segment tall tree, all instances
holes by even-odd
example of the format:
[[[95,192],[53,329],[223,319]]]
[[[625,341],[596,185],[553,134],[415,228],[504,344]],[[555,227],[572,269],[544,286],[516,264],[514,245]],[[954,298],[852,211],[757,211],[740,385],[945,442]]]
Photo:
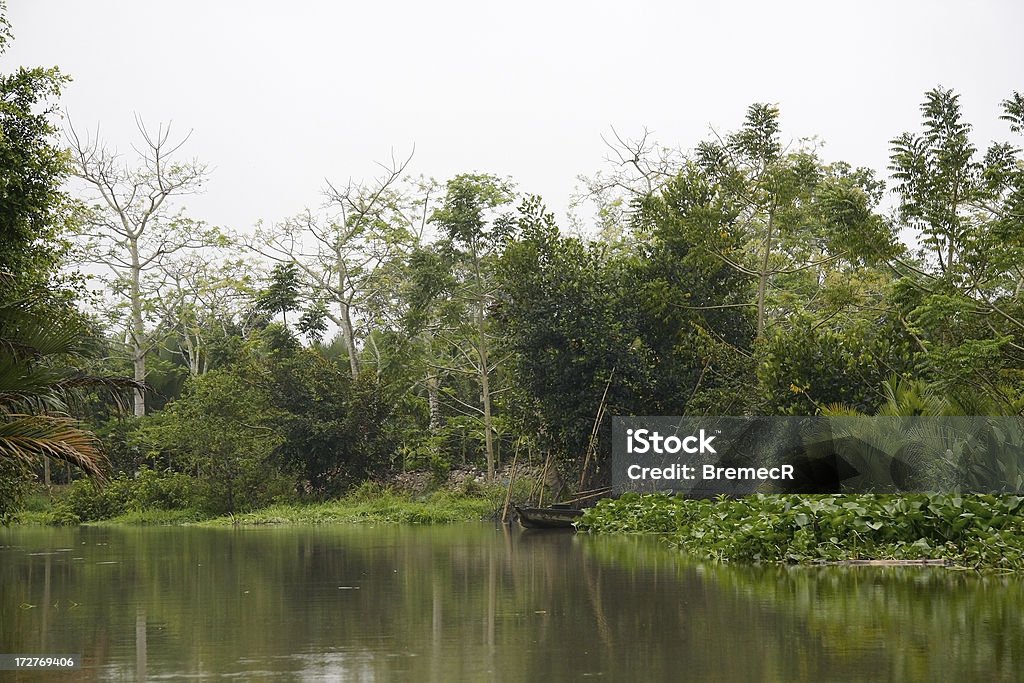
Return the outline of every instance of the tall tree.
[[[1021,211],[1024,206],[1024,173],[1019,156],[1020,150],[1010,143],[992,143],[982,158],[970,139],[971,125],[963,119],[958,95],[951,90],[937,88],[927,92],[922,106],[923,133],[906,132],[892,140],[891,170],[899,183],[896,188],[899,199],[898,213],[905,226],[919,230],[927,255],[926,266],[933,269],[951,285],[983,296],[997,293],[1007,285],[1016,291],[1024,287],[1024,271],[1017,265],[1024,240]],[[1024,96],[1015,92],[1011,98],[1003,101],[1004,118],[1013,132],[1021,133],[1024,114]]]
[[[54,141],[56,130],[52,122],[61,88],[69,79],[56,68],[21,68],[11,73],[0,74],[0,299],[5,300],[43,292],[53,287],[57,271],[65,252],[65,234],[72,221],[72,203],[61,187],[69,172],[68,157]],[[12,36],[4,4],[0,2],[0,54],[4,53]]]
[[[256,294],[253,289],[253,265],[242,259],[232,258],[230,253],[215,253],[205,249],[202,254],[192,251],[181,253],[161,264],[159,270],[160,283],[159,290],[160,295],[153,303],[154,311],[159,317],[158,329],[154,330],[155,335],[172,355],[180,357],[188,367],[190,376],[204,374],[210,367],[210,344],[212,339],[223,339],[240,325],[244,326],[252,312],[251,303]]]
[[[851,265],[883,259],[893,250],[892,227],[875,211],[883,188],[868,169],[852,169],[845,163],[824,165],[812,149],[789,150],[780,141],[779,110],[772,105],[756,104],[749,106],[744,124],[736,133],[698,145],[694,162],[704,178],[712,184],[713,202],[722,214],[728,217],[728,225],[704,225],[712,232],[693,241],[734,269],[753,278],[755,285],[756,337],[763,338],[771,320],[771,289],[779,278],[804,278],[813,286],[823,281],[825,269],[844,263]],[[741,239],[740,249],[723,249],[713,233],[715,229],[735,232]]]
[[[190,136],[176,142],[171,140],[171,126],[161,124],[155,132],[148,130],[140,118],[135,119],[143,144],[136,150],[139,156],[136,166],[131,166],[116,152],[111,152],[95,137],[81,138],[72,126],[68,134],[76,175],[85,182],[93,203],[86,215],[87,258],[107,268],[111,275],[110,284],[128,310],[126,328],[135,380],[141,384],[146,379],[146,357],[155,342],[147,328],[149,301],[155,295],[154,284],[148,277],[168,256],[183,249],[201,247],[217,240],[217,236],[201,224],[172,211],[173,198],[198,192],[207,174],[206,166],[195,160],[178,160],[178,154]],[[145,394],[140,388],[134,397],[134,414],[140,417],[146,413]]]
[[[359,376],[359,339],[368,333],[370,311],[381,290],[388,287],[387,272],[392,261],[406,254],[421,239],[433,185],[430,181],[408,184],[406,174],[412,156],[402,161],[392,158],[390,164],[381,164],[384,173],[366,184],[350,181],[342,187],[328,183],[326,209],[320,215],[308,210],[275,226],[260,225],[252,239],[245,241],[249,249],[277,263],[292,264],[296,267],[305,301],[314,317],[321,314],[340,330],[353,380]]]
[[[561,236],[553,216],[535,196],[523,200],[516,215],[516,238],[508,242],[494,271],[501,297],[495,311],[501,353],[508,354],[509,385],[513,395],[508,402],[509,411],[541,448],[555,456],[552,461],[574,481],[584,463],[593,425],[605,392],[611,414],[629,413],[638,405],[628,397],[645,381],[644,370],[650,368],[649,358],[644,357],[636,329],[630,325],[633,314],[620,305],[625,292],[637,284],[626,274],[619,257],[610,257],[603,242],[588,244],[578,237]],[[611,448],[602,428],[598,469],[602,469]]]
[[[492,354],[494,333],[490,311],[496,300],[497,289],[493,276],[495,259],[510,224],[506,216],[494,215],[495,211],[513,200],[512,188],[509,183],[493,176],[477,174],[462,174],[448,181],[441,205],[432,213],[430,221],[441,229],[444,239],[437,246],[448,259],[451,275],[445,295],[460,311],[461,323],[437,331],[436,336],[455,350],[467,373],[478,382],[488,478],[493,479],[495,470],[494,424],[494,374],[499,364]]]
[[[970,138],[972,127],[964,119],[957,93],[938,87],[926,93],[922,106],[922,132],[906,132],[892,140],[891,168],[898,183],[898,215],[905,226],[919,231],[923,248],[919,260],[895,259],[894,268],[900,273],[911,303],[904,312],[908,328],[913,331],[936,383],[967,384],[1008,406],[1013,403],[1013,391],[1002,385],[1005,380],[1020,385],[1016,378],[1024,360],[1024,201],[1024,171],[1019,148],[1009,143],[992,143],[982,156]],[[1021,133],[1024,126],[1024,97],[1018,91],[1002,102],[1003,116],[1013,133]]]
[[[892,140],[891,171],[899,183],[896,189],[900,199],[899,214],[905,225],[920,230],[923,243],[933,258],[932,262],[945,278],[952,280],[958,278],[957,267],[977,230],[992,212],[983,205],[993,189],[985,181],[985,165],[976,158],[977,149],[970,139],[971,125],[963,120],[958,94],[940,87],[927,92],[922,106],[924,132],[920,134],[906,132]],[[996,146],[990,152],[989,161],[999,165],[1012,164],[1014,150],[1008,146]]]

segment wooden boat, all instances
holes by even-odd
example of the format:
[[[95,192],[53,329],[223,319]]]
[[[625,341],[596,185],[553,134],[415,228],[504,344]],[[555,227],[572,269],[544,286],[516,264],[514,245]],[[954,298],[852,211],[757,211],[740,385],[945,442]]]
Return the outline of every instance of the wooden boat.
[[[545,529],[572,528],[575,521],[583,514],[582,510],[564,506],[555,505],[547,508],[532,508],[515,506],[519,522],[522,527],[529,529]]]

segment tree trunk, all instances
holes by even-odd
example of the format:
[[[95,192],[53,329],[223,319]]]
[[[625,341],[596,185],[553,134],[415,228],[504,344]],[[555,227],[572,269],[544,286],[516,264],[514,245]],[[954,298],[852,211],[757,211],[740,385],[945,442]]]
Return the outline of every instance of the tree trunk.
[[[351,319],[350,306],[346,303],[340,302],[341,315],[340,324],[342,331],[343,340],[348,353],[351,375],[353,380],[357,379],[359,374],[359,368],[357,351],[354,338],[354,327]]]
[[[491,399],[489,389],[488,352],[485,333],[483,300],[479,300],[478,305],[478,332],[480,337],[478,345],[478,353],[481,365],[480,370],[481,396],[483,414],[488,481],[493,481],[495,474],[494,448],[492,433]]]
[[[137,240],[133,239],[129,243],[131,255],[131,287],[132,329],[130,337],[132,345],[132,356],[135,381],[141,383],[145,381],[146,375],[144,336],[144,323],[142,311],[142,299],[140,282],[142,269],[140,264]],[[134,390],[134,416],[142,417],[146,415],[145,394],[143,389],[139,388]]]
[[[428,398],[429,416],[429,429],[431,436],[435,436],[440,432],[441,426],[441,419],[439,399],[439,382],[437,374],[432,372],[426,377],[426,382]]]
[[[766,295],[769,274],[768,269],[772,245],[774,213],[775,209],[774,204],[769,213],[768,218],[767,231],[761,267],[759,275],[757,298],[757,321],[756,338],[761,339],[764,333],[766,322],[766,313],[765,309]]]
[[[487,481],[493,481],[495,476],[495,463],[493,437],[493,422],[491,410],[491,399],[489,387],[489,369],[488,348],[485,321],[485,312],[486,296],[480,258],[475,240],[471,244],[471,252],[476,289],[474,296],[476,307],[475,311],[478,337],[477,350],[480,365],[479,369],[484,432],[487,467]]]
[[[183,330],[184,349],[187,356],[189,371],[191,377],[197,377],[200,373],[200,363],[197,348],[198,345],[194,343],[187,329]]]
[[[328,319],[339,327],[341,333],[342,341],[349,359],[350,372],[353,379],[358,378],[360,368],[354,338],[354,327],[351,321],[348,305],[341,301],[337,301],[339,312],[336,316],[331,310],[327,312]]]
[[[949,240],[946,271],[947,278],[952,278],[952,273],[954,265],[955,251],[955,241],[959,236],[958,213],[959,193],[959,183],[954,185],[952,203],[950,212]]]

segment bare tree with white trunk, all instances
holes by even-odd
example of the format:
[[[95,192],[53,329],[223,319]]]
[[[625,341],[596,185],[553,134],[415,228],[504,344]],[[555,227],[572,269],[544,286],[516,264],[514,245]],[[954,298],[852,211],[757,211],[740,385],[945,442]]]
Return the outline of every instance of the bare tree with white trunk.
[[[414,187],[406,185],[406,170],[412,155],[404,160],[393,158],[389,164],[381,164],[382,174],[369,183],[348,182],[344,187],[329,183],[325,192],[327,199],[324,215],[309,211],[272,226],[259,225],[254,236],[244,241],[250,250],[274,262],[296,265],[310,304],[315,300],[323,305],[323,313],[340,331],[353,379],[360,373],[359,353],[360,323],[367,324],[367,312],[390,284],[382,274],[393,259],[406,252],[421,239],[426,220],[432,184],[423,182]]]
[[[194,159],[182,159],[180,152],[191,134],[172,142],[170,124],[160,124],[155,131],[148,129],[140,118],[135,117],[142,144],[132,147],[135,154],[130,160],[104,145],[97,132],[83,137],[70,125],[67,137],[77,177],[84,181],[89,203],[82,232],[87,241],[87,260],[105,268],[107,272],[108,295],[114,294],[113,304],[119,312],[127,308],[124,324],[136,382],[143,383],[146,378],[146,357],[156,341],[150,331],[152,300],[156,295],[156,284],[151,277],[168,256],[182,250],[208,245],[216,240],[215,232],[175,211],[174,198],[198,193],[207,175],[207,166]],[[136,389],[134,399],[134,415],[143,416],[146,411],[144,390]]]

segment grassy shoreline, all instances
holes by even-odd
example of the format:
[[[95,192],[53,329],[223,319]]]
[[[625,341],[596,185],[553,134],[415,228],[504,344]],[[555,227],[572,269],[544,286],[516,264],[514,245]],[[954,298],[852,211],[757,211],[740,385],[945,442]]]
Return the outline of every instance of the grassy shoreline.
[[[860,560],[943,560],[955,567],[1018,571],[1024,569],[1024,498],[1017,496],[930,494],[880,495],[757,495],[739,499],[699,500],[678,498],[660,494],[647,495],[627,494],[617,500],[607,499],[585,513],[577,527],[586,532],[660,534],[665,542],[696,557],[726,562],[802,564],[843,563]]]
[[[581,532],[658,535],[666,543],[697,558],[736,563],[833,564],[921,560],[942,561],[951,567],[1024,571],[1024,496],[928,494],[883,495],[757,495],[739,499],[695,500],[659,494],[647,495],[627,494],[618,499],[605,499],[586,512],[577,525]],[[39,497],[15,519],[16,524],[191,525],[210,527],[317,524],[441,524],[497,518],[506,492],[499,484],[442,489],[417,495],[369,483],[338,499],[319,502],[287,502],[237,514],[215,515],[192,509],[135,508],[105,518],[81,520],[62,511],[60,500]]]
[[[234,514],[209,514],[192,508],[166,509],[155,507],[133,509],[105,518],[82,520],[62,510],[59,499],[38,498],[15,518],[14,523],[21,525],[72,525],[77,524],[139,526],[168,525],[194,525],[211,527],[286,524],[350,524],[373,523],[439,524],[494,518],[500,512],[506,489],[498,485],[485,485],[462,490],[443,489],[419,495],[401,492],[378,486],[362,487],[343,497],[329,501],[279,503],[258,509]]]
[[[287,524],[352,524],[375,523],[437,524],[479,520],[494,516],[502,500],[491,493],[468,494],[442,490],[417,498],[404,494],[385,491],[373,496],[359,495],[324,502],[300,504],[280,504],[236,515],[220,516],[200,522],[201,526],[213,526]]]

